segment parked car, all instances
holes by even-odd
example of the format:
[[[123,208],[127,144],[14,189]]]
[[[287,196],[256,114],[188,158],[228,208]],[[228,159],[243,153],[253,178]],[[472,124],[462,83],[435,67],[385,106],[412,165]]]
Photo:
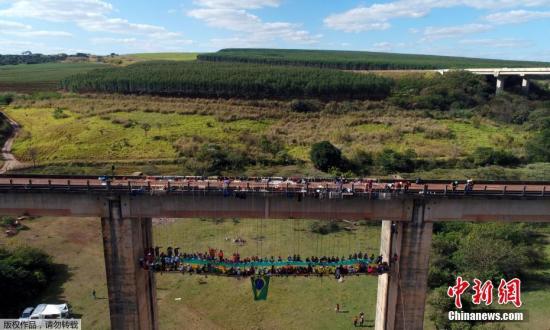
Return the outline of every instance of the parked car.
[[[26,320],[30,319],[30,315],[31,316],[34,309],[34,307],[28,307],[26,308],[25,308],[21,315],[19,319],[22,320]]]
[[[69,318],[69,306],[66,304],[40,304],[34,309],[29,319],[62,319]]]

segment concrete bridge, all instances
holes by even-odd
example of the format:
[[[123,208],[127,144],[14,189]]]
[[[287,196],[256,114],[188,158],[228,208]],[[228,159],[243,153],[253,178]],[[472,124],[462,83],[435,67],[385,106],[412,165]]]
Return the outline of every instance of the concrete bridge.
[[[492,76],[496,77],[496,89],[497,93],[503,92],[505,85],[505,79],[512,76],[521,77],[522,79],[522,88],[526,94],[529,92],[530,83],[530,79],[534,78],[537,79],[550,79],[550,68],[473,68],[471,69],[462,69],[477,75]],[[452,71],[457,71],[450,69],[446,69],[437,71],[442,74]]]
[[[96,217],[101,219],[109,299],[111,325],[113,329],[158,329],[158,317],[154,273],[145,271],[139,267],[138,261],[145,248],[153,247],[151,217],[228,217],[289,219],[293,218],[363,220],[382,221],[381,240],[381,253],[386,261],[394,253],[398,254],[399,260],[390,273],[379,276],[375,329],[422,329],[427,288],[427,281],[433,222],[439,221],[527,221],[550,222],[550,182],[478,182],[467,190],[463,182],[454,190],[443,181],[413,183],[406,189],[389,188],[385,182],[359,180],[343,183],[325,180],[292,181],[288,180],[208,180],[197,178],[160,178],[118,177],[106,182],[90,177],[0,176],[0,214],[9,215]],[[392,231],[392,223],[398,231]]]

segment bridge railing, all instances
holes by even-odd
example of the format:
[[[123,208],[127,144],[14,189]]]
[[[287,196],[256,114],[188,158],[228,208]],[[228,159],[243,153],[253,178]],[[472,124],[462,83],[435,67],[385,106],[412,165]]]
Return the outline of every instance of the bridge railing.
[[[258,183],[242,182],[222,185],[209,183],[193,184],[189,182],[182,184],[173,183],[159,184],[141,181],[120,183],[107,181],[103,184],[99,184],[88,181],[84,184],[80,183],[75,184],[68,180],[64,183],[57,182],[35,183],[31,179],[26,183],[0,183],[0,192],[54,192],[77,193],[110,193],[135,195],[198,194],[218,193],[228,197],[246,198],[247,194],[285,194],[289,197],[302,196],[312,196],[316,198],[343,199],[355,197],[362,197],[372,199],[383,199],[419,197],[424,198],[447,197],[469,197],[473,196],[496,197],[500,196],[517,197],[550,197],[546,186],[514,185],[477,185],[471,189],[459,185],[454,191],[450,185],[431,184],[415,185],[407,189],[403,188],[390,188],[377,184],[371,187],[364,184],[350,184],[342,185],[330,183],[293,185],[289,184],[279,185],[271,185],[267,183]]]

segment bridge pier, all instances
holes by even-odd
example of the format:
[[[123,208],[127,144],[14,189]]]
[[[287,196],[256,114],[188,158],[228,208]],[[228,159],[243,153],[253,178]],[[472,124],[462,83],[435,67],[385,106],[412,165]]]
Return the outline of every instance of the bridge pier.
[[[106,202],[108,209],[108,216],[101,218],[107,281],[111,325],[111,329],[141,329],[145,330],[158,329],[158,316],[156,304],[156,286],[153,272],[143,270],[138,263],[139,258],[143,256],[144,249],[152,246],[152,223],[151,218],[134,218],[125,216],[128,203],[120,200],[110,200]]]
[[[502,76],[497,76],[496,79],[496,94],[499,94],[503,92],[504,90],[505,82],[505,78]]]
[[[425,204],[421,201],[415,201],[411,221],[402,223],[395,223],[393,229],[390,221],[384,221],[382,225],[381,242],[381,253],[384,259],[390,258],[395,252],[398,256],[398,262],[392,265],[390,273],[379,276],[375,325],[376,330],[389,329],[423,329],[424,314],[427,291],[427,283],[433,224],[424,222],[424,216]]]
[[[530,89],[530,82],[528,78],[524,76],[522,76],[522,90],[524,94],[528,94]]]

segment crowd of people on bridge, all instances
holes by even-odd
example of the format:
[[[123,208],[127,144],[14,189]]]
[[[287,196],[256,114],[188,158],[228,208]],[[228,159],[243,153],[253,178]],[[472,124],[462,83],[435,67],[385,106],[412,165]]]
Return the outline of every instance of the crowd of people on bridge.
[[[168,180],[161,188],[166,191],[184,190],[186,185],[178,184],[170,185],[171,181],[178,182],[184,180],[195,189],[197,184],[202,189],[214,187],[223,191],[225,197],[232,196],[243,199],[247,198],[246,193],[249,189],[267,189],[274,191],[286,192],[290,196],[295,196],[295,192],[313,192],[315,197],[323,198],[327,197],[336,198],[332,196],[327,196],[329,192],[340,194],[360,192],[369,193],[369,198],[378,199],[382,193],[389,193],[396,195],[411,193],[430,194],[440,193],[443,189],[440,183],[437,191],[429,188],[434,188],[433,184],[428,184],[420,178],[414,180],[398,179],[392,182],[381,181],[377,179],[361,178],[350,179],[338,177],[331,180],[311,178],[285,177],[229,177],[217,176],[215,177],[147,177],[147,181]],[[453,181],[444,185],[446,192],[457,192],[459,188],[459,181]],[[463,184],[463,192],[468,193],[473,192],[474,185],[473,180],[469,179]],[[295,186],[297,184],[303,185],[301,187]]]
[[[143,257],[139,259],[140,267],[146,270],[158,272],[177,272],[193,274],[234,276],[269,275],[274,276],[302,275],[304,276],[313,275],[321,276],[326,275],[334,275],[337,279],[345,275],[355,275],[362,274],[379,275],[389,271],[391,263],[397,261],[397,254],[392,257],[389,264],[380,256],[376,256],[360,252],[351,254],[347,257],[327,256],[315,256],[303,258],[298,254],[284,258],[280,256],[262,257],[257,256],[243,257],[237,252],[228,256],[223,251],[211,248],[206,252],[184,253],[178,248],[168,247],[164,252],[158,247],[146,249]]]

